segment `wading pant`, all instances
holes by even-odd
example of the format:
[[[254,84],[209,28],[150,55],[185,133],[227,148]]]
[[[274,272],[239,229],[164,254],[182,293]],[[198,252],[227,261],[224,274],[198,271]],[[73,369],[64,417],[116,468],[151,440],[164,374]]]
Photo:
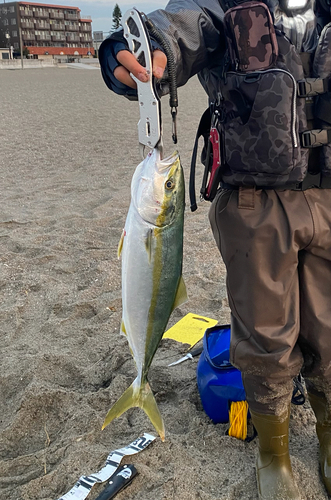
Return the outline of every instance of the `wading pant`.
[[[231,361],[242,373],[247,400],[252,410],[259,413],[280,415],[287,409],[293,389],[293,378],[302,370],[306,383],[325,393],[330,400],[331,374],[331,190],[314,188],[305,191],[283,190],[256,190],[252,188],[241,188],[237,190],[221,190],[213,201],[209,215],[213,233],[227,269],[227,289],[232,316],[231,321]]]

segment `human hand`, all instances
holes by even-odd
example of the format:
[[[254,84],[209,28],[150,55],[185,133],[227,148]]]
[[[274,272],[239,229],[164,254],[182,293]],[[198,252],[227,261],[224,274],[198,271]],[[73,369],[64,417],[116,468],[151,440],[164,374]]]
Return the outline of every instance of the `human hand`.
[[[141,66],[133,54],[127,50],[120,50],[117,55],[117,61],[121,64],[114,71],[115,78],[124,84],[132,88],[137,88],[136,82],[132,78],[130,74],[131,73],[139,80],[142,82],[146,82],[150,79],[145,67]],[[161,50],[157,49],[152,53],[152,67],[153,65],[152,73],[157,78],[162,78],[167,62],[167,57]]]

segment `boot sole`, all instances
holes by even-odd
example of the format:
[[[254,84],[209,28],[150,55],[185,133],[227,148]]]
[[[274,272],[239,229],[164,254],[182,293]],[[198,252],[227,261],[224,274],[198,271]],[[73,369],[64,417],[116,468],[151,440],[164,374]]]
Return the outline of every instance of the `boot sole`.
[[[256,467],[256,474],[255,472],[256,477],[256,481],[258,493],[258,500],[266,500],[265,497],[263,497],[260,491],[259,481],[258,478],[257,465]],[[300,497],[296,500],[302,500],[301,494]]]

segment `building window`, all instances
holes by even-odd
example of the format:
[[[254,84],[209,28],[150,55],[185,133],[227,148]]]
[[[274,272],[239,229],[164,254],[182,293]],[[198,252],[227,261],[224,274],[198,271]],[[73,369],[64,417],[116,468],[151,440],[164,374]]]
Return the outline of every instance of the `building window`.
[[[17,19],[13,18],[11,20],[11,25],[16,25],[16,20]]]
[[[3,25],[7,26],[8,24],[9,26],[9,22],[7,18],[3,19]]]
[[[13,45],[15,49],[19,47],[19,45],[16,41]]]
[[[18,35],[17,31],[12,31],[12,37],[17,37]]]
[[[12,13],[16,12],[15,11],[15,7],[14,6],[10,6],[9,8],[9,12]]]

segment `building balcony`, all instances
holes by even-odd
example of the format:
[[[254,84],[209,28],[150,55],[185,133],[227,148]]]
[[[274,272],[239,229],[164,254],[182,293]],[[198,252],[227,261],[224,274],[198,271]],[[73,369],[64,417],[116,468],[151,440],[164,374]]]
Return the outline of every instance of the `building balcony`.
[[[64,23],[54,23],[50,25],[50,29],[52,30],[61,31],[63,30],[64,31],[66,27],[65,27]]]
[[[50,34],[46,33],[41,35],[36,35],[36,40],[39,41],[51,41],[52,38]]]
[[[66,41],[69,43],[75,43],[80,42],[80,38],[79,35],[67,35],[66,37]]]
[[[21,27],[24,29],[34,29],[34,25],[33,21],[26,20],[22,20],[21,23]]]
[[[55,35],[51,36],[52,43],[53,42],[65,42],[66,40],[66,39],[65,35],[61,36],[53,36]]]
[[[78,21],[79,17],[78,18],[78,14],[75,14],[65,13],[65,15],[64,15],[66,20],[77,21]]]
[[[72,25],[66,25],[66,31],[70,31],[79,32],[79,26],[78,24],[74,24]]]
[[[92,44],[93,40],[92,41],[92,37],[87,37],[89,38],[80,38],[80,43],[83,44]]]
[[[28,9],[23,9],[19,11],[21,12],[20,13],[21,17],[33,17],[33,11]]]
[[[80,32],[85,33],[91,33],[91,26],[87,25],[80,25],[79,30]]]
[[[38,30],[49,30],[50,28],[50,24],[46,22],[43,22],[37,21],[35,25],[35,28]]]
[[[23,41],[35,41],[35,35],[33,34],[24,34],[23,36],[22,34]]]
[[[64,18],[64,13],[62,12],[50,12],[49,15],[50,18],[53,19],[63,20]]]
[[[49,12],[47,11],[35,11],[34,13],[34,17],[37,18],[45,18],[43,19],[49,18]]]

